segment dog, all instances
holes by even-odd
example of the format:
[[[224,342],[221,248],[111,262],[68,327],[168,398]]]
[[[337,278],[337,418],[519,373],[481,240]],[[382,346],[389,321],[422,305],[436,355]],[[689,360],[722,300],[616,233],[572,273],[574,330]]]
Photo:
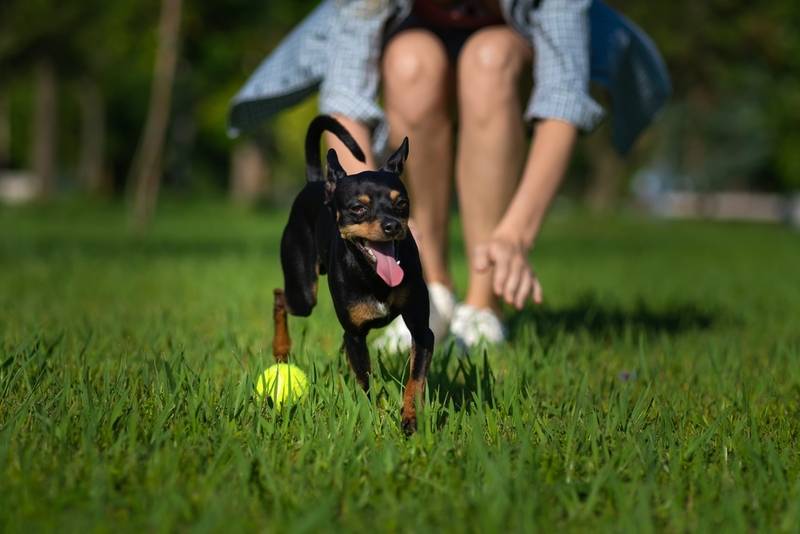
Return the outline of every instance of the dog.
[[[369,392],[371,366],[366,337],[370,329],[383,327],[401,314],[411,334],[413,342],[410,357],[410,376],[405,386],[401,416],[402,430],[409,435],[417,428],[416,406],[421,402],[434,345],[434,336],[429,327],[429,299],[416,244],[408,228],[409,198],[400,176],[409,152],[408,137],[378,170],[348,175],[341,165],[334,149],[327,151],[327,173],[323,180],[319,153],[322,133],[326,130],[336,135],[360,162],[366,161],[363,152],[347,130],[331,116],[320,115],[310,123],[305,140],[307,182],[294,201],[281,239],[280,252],[284,281],[284,289],[275,289],[273,316],[275,328],[273,354],[277,362],[287,362],[291,347],[287,314],[302,317],[310,315],[316,303],[319,274],[327,275],[330,292],[338,319],[344,331],[343,348],[359,385]]]

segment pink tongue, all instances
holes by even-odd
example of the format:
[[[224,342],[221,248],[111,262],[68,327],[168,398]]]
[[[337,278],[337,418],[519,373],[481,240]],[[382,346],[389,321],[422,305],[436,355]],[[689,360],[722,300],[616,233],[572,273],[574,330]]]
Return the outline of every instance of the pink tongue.
[[[393,256],[394,248],[393,242],[377,242],[371,241],[367,243],[375,256],[377,261],[375,268],[377,273],[389,287],[395,287],[402,282],[404,275],[404,271],[396,261]]]

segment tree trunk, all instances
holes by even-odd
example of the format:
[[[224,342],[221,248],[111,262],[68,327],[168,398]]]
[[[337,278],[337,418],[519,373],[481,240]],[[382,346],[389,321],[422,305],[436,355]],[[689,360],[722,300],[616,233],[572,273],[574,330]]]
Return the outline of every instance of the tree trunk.
[[[6,93],[0,91],[0,169],[7,168],[10,166],[11,151],[10,141],[11,137],[10,112],[9,98]]]
[[[622,160],[614,150],[610,142],[606,130],[596,132],[586,139],[585,145],[590,162],[591,170],[588,187],[586,193],[586,200],[591,210],[601,212],[610,209],[618,197],[625,166]]]
[[[233,201],[240,204],[251,205],[264,197],[267,192],[269,177],[269,172],[266,162],[258,145],[252,141],[245,141],[236,144],[232,149],[231,160],[230,193]]]
[[[54,189],[55,174],[57,118],[57,101],[56,78],[55,70],[52,61],[48,58],[44,58],[37,63],[35,71],[35,101],[34,120],[31,144],[31,164],[37,183],[39,197],[46,198],[51,195]]]
[[[178,56],[178,47],[182,0],[162,0],[158,36],[158,44],[154,66],[154,74],[152,82],[148,112],[145,125],[131,169],[129,181],[134,188],[133,209],[133,219],[136,226],[142,229],[150,220],[155,208],[161,179],[164,145],[171,107],[172,91]]]
[[[109,188],[106,178],[104,161],[105,139],[105,107],[102,92],[97,82],[93,79],[88,77],[81,80],[79,99],[81,123],[81,140],[78,169],[79,179],[85,190],[92,194],[107,193]]]

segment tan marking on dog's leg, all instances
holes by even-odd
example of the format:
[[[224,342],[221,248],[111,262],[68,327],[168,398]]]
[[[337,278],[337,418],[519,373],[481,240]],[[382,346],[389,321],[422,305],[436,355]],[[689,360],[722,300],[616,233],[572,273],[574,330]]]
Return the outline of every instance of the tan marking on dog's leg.
[[[284,363],[288,361],[288,356],[291,349],[291,341],[288,329],[288,321],[284,290],[276,288],[274,292],[273,318],[274,324],[274,334],[272,346],[273,348],[273,355],[276,361],[280,363]]]
[[[416,347],[412,345],[410,361],[410,376],[405,386],[403,397],[402,420],[402,428],[405,434],[409,435],[413,433],[417,430],[417,415],[416,406],[422,404],[426,378],[424,373],[420,373],[422,378],[414,378],[418,370],[415,369],[416,351]]]

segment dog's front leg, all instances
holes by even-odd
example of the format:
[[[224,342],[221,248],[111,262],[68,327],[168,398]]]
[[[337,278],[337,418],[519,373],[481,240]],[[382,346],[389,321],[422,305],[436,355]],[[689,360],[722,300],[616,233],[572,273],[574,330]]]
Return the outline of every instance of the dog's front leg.
[[[365,392],[369,392],[369,376],[371,372],[371,367],[369,354],[365,335],[357,335],[345,332],[344,337],[344,347],[351,367],[356,376],[358,382]]]
[[[409,435],[415,432],[417,428],[417,418],[416,407],[422,403],[425,386],[434,346],[434,336],[428,325],[428,314],[420,313],[417,309],[416,313],[404,313],[403,318],[412,336],[412,347],[410,357],[410,375],[405,387],[402,414],[402,427],[405,434]],[[427,298],[427,290],[424,294]]]

